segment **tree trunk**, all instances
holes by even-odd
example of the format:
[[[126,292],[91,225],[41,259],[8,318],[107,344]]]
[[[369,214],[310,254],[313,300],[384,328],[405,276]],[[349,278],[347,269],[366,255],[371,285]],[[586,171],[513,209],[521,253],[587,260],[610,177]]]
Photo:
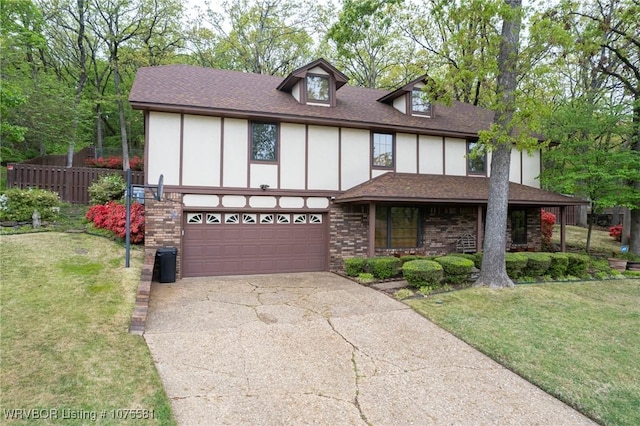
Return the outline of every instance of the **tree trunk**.
[[[580,205],[575,207],[575,214],[576,226],[577,226],[585,228],[589,225],[588,224],[587,206],[583,205]]]
[[[117,59],[113,59],[114,84],[117,100],[119,112],[119,116],[120,130],[122,142],[122,158],[123,170],[129,170],[128,140],[127,136],[126,123],[124,112],[124,107],[120,85],[120,79]]]
[[[85,11],[84,0],[77,0],[78,24],[77,44],[79,56],[80,73],[77,84],[76,91],[74,115],[72,123],[72,128],[71,139],[69,143],[67,158],[67,167],[72,167],[76,140],[77,140],[77,131],[79,122],[80,106],[82,98],[82,93],[87,79],[86,60],[86,50],[84,41],[85,37]]]
[[[640,255],[640,206],[630,210],[630,228],[629,233],[630,237],[629,248],[631,252]],[[634,94],[634,102],[632,126],[632,149],[635,151],[640,151],[640,86]],[[640,193],[640,180],[632,183],[637,191]]]
[[[487,212],[487,220],[485,228],[484,252],[480,276],[474,285],[495,288],[513,287],[515,283],[507,276],[505,258],[509,187],[509,178],[512,144],[510,139],[503,136],[513,136],[512,118],[515,110],[515,92],[517,81],[517,69],[521,20],[521,0],[504,0],[510,8],[509,16],[505,16],[502,26],[500,49],[498,59],[497,98],[499,103],[497,107],[494,121],[499,133],[492,159]]]

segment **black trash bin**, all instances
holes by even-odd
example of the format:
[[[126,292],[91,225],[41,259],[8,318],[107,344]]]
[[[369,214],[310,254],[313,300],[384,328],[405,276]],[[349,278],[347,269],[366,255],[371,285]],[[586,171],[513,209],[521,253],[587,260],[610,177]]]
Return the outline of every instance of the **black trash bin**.
[[[163,248],[157,249],[156,254],[156,259],[159,271],[159,283],[172,283],[176,281],[176,267],[177,249],[173,247]]]

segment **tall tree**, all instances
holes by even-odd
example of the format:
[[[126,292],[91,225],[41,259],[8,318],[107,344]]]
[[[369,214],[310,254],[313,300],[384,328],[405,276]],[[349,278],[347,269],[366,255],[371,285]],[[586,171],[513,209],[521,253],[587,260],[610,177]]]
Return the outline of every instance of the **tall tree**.
[[[640,2],[636,0],[594,0],[586,3],[571,1],[564,2],[572,13],[584,18],[588,23],[587,27],[592,29],[596,33],[604,32],[607,36],[598,40],[599,46],[604,52],[598,64],[598,71],[616,80],[622,84],[623,90],[620,95],[631,99],[630,106],[632,117],[632,124],[627,140],[628,145],[635,151],[640,152],[640,29],[638,25],[640,13]],[[640,205],[636,205],[631,211],[630,232],[630,250],[634,253],[640,255]],[[635,190],[640,192],[640,180],[636,180],[629,183]]]
[[[327,38],[333,45],[338,55],[332,61],[352,79],[353,84],[368,88],[386,87],[395,87],[403,81],[388,81],[399,76],[394,72],[400,64],[406,65],[411,63],[413,58],[407,51],[407,46],[412,46],[403,40],[398,24],[398,17],[402,0],[345,0],[340,11],[338,21],[331,26],[327,33]],[[411,77],[421,73],[417,68]]]
[[[196,23],[194,32],[198,36],[208,36],[213,38],[206,44],[199,40],[197,46],[200,59],[212,58],[207,61],[220,68],[231,69],[263,74],[285,75],[309,61],[313,42],[308,31],[313,22],[314,8],[312,4],[300,1],[278,0],[224,0],[221,5],[222,13],[209,8],[205,18]],[[211,54],[202,48],[215,49]],[[210,27],[211,32],[205,30]]]
[[[505,254],[508,207],[510,162],[515,130],[513,117],[516,110],[516,93],[520,31],[522,15],[521,0],[505,0],[504,16],[502,25],[500,49],[497,62],[498,66],[496,97],[497,101],[491,142],[493,146],[485,234],[481,272],[475,286],[488,286],[492,288],[513,287],[513,283],[506,273]]]

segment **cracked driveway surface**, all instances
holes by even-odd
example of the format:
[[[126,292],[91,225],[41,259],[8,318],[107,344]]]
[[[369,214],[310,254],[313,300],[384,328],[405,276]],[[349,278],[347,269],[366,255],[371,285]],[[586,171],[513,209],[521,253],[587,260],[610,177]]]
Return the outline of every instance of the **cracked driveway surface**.
[[[593,424],[583,416],[426,320],[406,306],[375,290],[362,286],[330,273],[289,274],[183,279],[174,284],[153,284],[145,337],[171,402],[178,423],[182,425],[297,425],[310,424],[333,425],[476,425],[558,425]]]

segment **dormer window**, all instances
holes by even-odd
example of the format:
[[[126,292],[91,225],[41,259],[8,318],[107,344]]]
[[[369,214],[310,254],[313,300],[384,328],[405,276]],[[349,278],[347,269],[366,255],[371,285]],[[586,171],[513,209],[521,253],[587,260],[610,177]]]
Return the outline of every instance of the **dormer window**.
[[[413,88],[411,92],[411,113],[418,115],[431,116],[431,104],[428,99],[427,93],[420,88]]]
[[[309,74],[306,78],[306,83],[307,101],[309,102],[330,103],[330,80],[329,76]]]

